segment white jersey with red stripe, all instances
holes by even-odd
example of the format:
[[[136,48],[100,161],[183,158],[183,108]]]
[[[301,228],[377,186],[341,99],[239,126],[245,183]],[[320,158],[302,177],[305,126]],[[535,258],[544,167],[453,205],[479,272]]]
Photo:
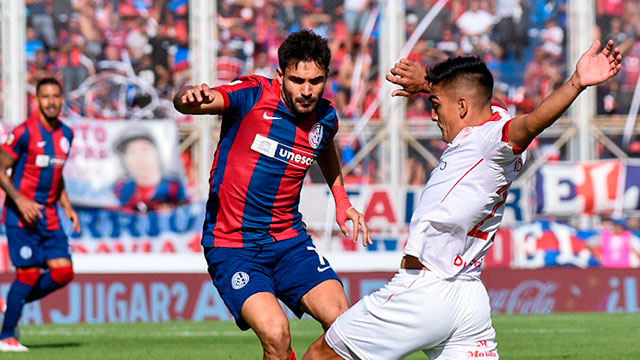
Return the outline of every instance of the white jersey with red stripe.
[[[492,104],[492,117],[482,124],[462,129],[442,154],[439,166],[433,170],[423,192],[418,206],[411,219],[409,238],[404,250],[405,254],[417,257],[420,261],[440,278],[447,279],[463,274],[475,277],[480,276],[482,262],[493,242],[493,238],[501,222],[510,185],[522,169],[525,158],[522,149],[511,147],[508,143],[511,116],[506,109],[496,104]]]

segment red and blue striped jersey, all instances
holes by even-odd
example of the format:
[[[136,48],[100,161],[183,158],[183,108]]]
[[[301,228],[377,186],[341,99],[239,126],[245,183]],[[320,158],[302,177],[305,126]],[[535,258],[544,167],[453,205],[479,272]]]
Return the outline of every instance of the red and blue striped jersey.
[[[63,183],[63,167],[70,151],[73,134],[72,129],[61,122],[52,129],[36,115],[30,118],[12,131],[1,149],[16,160],[11,175],[14,185],[22,195],[44,206],[43,213],[44,219],[38,220],[37,226],[42,226],[42,230],[56,230],[61,229],[56,203],[59,198]],[[14,201],[7,196],[5,202],[2,219],[5,224],[24,227],[23,218]]]
[[[215,154],[210,179],[210,190],[203,230],[202,245],[206,247],[227,247],[238,248],[260,246],[266,243],[294,238],[306,234],[299,207],[300,194],[304,178],[311,164],[321,151],[330,145],[338,129],[338,120],[335,108],[331,102],[325,99],[320,99],[314,112],[306,118],[298,118],[289,109],[281,97],[281,88],[278,81],[260,76],[246,76],[229,84],[215,88],[224,98],[223,117],[220,138]]]

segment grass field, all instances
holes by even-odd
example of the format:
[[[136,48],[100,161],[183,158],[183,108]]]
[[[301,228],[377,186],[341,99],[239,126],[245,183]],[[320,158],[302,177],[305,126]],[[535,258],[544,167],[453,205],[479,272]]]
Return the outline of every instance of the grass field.
[[[84,359],[183,359],[241,360],[261,358],[261,348],[256,336],[250,331],[241,333],[232,322],[203,322],[199,323],[178,322],[166,323],[79,325],[56,325],[22,326],[22,343],[30,347],[30,353],[12,354],[0,354],[0,359],[63,359],[67,360]],[[509,315],[494,316],[494,325],[498,333],[499,351],[502,359],[640,359],[640,314],[596,314]],[[292,321],[293,346],[300,358],[307,347],[321,332],[320,326],[313,320]],[[423,353],[417,353],[407,359],[427,359]]]

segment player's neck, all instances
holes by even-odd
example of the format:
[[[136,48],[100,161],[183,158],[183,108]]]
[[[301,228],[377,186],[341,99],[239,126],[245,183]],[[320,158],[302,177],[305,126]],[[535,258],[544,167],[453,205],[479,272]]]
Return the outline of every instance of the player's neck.
[[[59,122],[58,118],[48,118],[45,116],[41,114],[40,114],[39,118],[41,122],[48,130],[52,130],[53,129],[57,126]]]
[[[490,105],[488,105],[476,110],[470,110],[469,118],[467,122],[466,126],[477,126],[484,123],[491,118],[493,114]]]

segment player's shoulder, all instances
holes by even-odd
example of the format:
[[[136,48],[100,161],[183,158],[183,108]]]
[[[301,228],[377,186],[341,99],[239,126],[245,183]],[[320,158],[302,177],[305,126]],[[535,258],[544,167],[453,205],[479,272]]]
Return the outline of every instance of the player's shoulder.
[[[262,76],[256,75],[247,75],[245,76],[241,76],[230,82],[216,87],[216,90],[229,93],[249,89],[258,89],[266,85],[270,86],[270,80]]]
[[[338,116],[337,114],[337,110],[333,102],[329,100],[321,97],[316,108],[316,111],[318,115],[318,118],[322,118],[333,119],[337,120]]]
[[[60,127],[64,135],[69,138],[73,138],[74,134],[74,132],[72,128],[63,121],[60,121]]]

